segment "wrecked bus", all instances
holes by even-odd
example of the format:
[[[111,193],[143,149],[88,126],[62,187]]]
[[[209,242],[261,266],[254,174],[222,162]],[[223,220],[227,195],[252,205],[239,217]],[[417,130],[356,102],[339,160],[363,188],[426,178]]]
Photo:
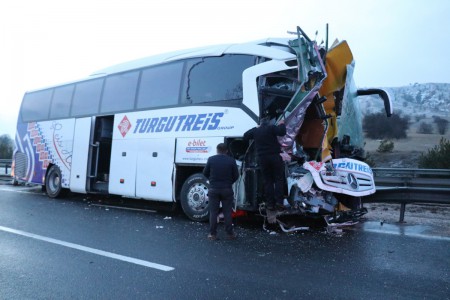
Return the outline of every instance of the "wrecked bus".
[[[362,161],[362,140],[361,115],[358,109],[358,96],[377,94],[384,100],[387,114],[392,110],[388,94],[379,89],[356,90],[352,77],[354,65],[352,54],[346,42],[337,43],[328,49],[319,46],[298,27],[294,39],[268,39],[241,44],[221,45],[181,51],[145,58],[103,69],[84,79],[25,93],[21,106],[15,139],[13,174],[15,180],[40,184],[45,188],[49,197],[59,197],[69,190],[78,193],[109,194],[169,203],[180,203],[185,214],[192,220],[203,221],[208,220],[208,182],[201,173],[208,157],[215,153],[216,144],[225,142],[240,168],[240,177],[235,186],[235,211],[256,212],[266,216],[261,176],[252,141],[243,141],[243,133],[258,124],[262,115],[268,115],[274,122],[285,121],[288,133],[280,139],[286,164],[285,192],[287,209],[283,215],[323,215],[330,224],[344,216],[342,224],[363,213],[360,198],[376,191],[370,167]],[[267,216],[282,225],[282,215]]]

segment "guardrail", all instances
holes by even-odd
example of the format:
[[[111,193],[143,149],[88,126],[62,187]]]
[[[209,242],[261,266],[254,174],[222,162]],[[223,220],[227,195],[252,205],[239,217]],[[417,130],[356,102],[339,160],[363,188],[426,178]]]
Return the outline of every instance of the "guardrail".
[[[397,203],[401,204],[400,215],[399,222],[404,222],[404,217],[406,208],[406,204],[419,203],[423,203],[450,204],[450,169],[418,169],[396,168],[373,168],[376,188],[376,193],[362,198],[364,202],[381,203]],[[12,159],[0,159],[0,168],[5,167],[5,174],[8,174],[8,168],[11,168],[12,163]]]
[[[12,163],[12,159],[0,159],[0,168],[3,168],[4,166],[5,175],[9,174],[8,173],[8,168],[11,168]]]
[[[400,216],[399,222],[404,222],[406,204],[417,203],[429,203],[450,204],[450,169],[417,169],[395,168],[374,168],[373,171],[377,190],[375,194],[363,198],[363,202],[368,202],[379,203],[383,202],[388,203],[401,203]]]

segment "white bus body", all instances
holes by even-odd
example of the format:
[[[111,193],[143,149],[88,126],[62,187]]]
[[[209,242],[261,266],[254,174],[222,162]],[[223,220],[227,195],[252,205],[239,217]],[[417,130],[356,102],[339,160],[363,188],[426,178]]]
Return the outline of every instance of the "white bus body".
[[[216,145],[221,142],[227,143],[231,153],[242,167],[240,180],[236,187],[237,208],[254,212],[263,200],[260,190],[261,180],[248,143],[242,139],[243,133],[257,125],[262,113],[269,114],[275,121],[285,117],[289,135],[281,141],[285,150],[290,152],[309,107],[319,97],[318,90],[327,76],[317,46],[299,33],[297,41],[300,48],[309,51],[301,58],[288,39],[269,39],[243,44],[223,45],[176,52],[130,62],[102,70],[85,79],[26,93],[21,107],[15,140],[14,165],[15,180],[45,185],[49,197],[57,197],[67,190],[78,193],[101,193],[166,202],[181,202],[184,210],[192,220],[207,220],[207,182],[201,178],[201,172],[208,157],[214,154]]]

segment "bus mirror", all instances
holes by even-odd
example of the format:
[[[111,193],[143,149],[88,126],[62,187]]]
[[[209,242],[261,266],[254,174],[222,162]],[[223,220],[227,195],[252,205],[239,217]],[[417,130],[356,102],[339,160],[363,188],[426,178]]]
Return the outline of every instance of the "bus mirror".
[[[383,100],[386,113],[387,117],[389,117],[393,114],[391,100],[389,95],[388,92],[382,89],[378,89],[372,88],[374,89],[358,89],[357,92],[357,96],[377,95]]]

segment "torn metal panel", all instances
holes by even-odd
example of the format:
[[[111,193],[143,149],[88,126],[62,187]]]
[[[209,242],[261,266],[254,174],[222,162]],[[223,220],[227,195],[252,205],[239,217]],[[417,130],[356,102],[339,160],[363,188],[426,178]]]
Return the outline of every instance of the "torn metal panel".
[[[308,93],[296,107],[289,116],[287,116],[285,120],[286,130],[286,135],[278,139],[282,147],[283,150],[289,152],[293,145],[296,137],[303,123],[304,119],[306,115],[306,111],[309,106],[314,98],[318,94],[319,87],[316,87]]]
[[[316,43],[311,41],[298,26],[297,29],[298,38],[289,42],[289,46],[295,51],[298,63],[298,79],[300,83],[294,96],[284,110],[286,130],[286,135],[278,140],[285,151],[290,151],[294,143],[296,137],[303,123],[306,114],[306,110],[316,96],[326,77],[326,73],[324,65]]]

